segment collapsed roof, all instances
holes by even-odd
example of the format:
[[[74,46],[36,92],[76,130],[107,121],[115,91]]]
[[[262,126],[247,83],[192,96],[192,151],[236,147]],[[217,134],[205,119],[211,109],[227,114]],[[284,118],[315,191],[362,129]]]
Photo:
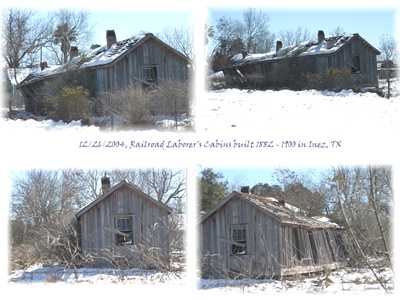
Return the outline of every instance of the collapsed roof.
[[[317,217],[308,217],[302,214],[300,209],[294,206],[270,197],[264,197],[252,194],[239,192],[234,191],[228,197],[202,218],[202,223],[232,199],[236,198],[242,200],[247,201],[263,212],[276,217],[282,224],[291,225],[295,225],[315,229],[342,229],[342,227],[335,223],[331,222],[328,218],[323,216]]]
[[[265,53],[259,53],[244,55],[244,53],[238,53],[230,58],[231,66],[239,66],[244,64],[267,61],[271,61],[294,57],[300,57],[318,55],[325,55],[332,54],[338,51],[351,41],[355,39],[358,39],[372,49],[379,55],[379,51],[359,35],[356,33],[349,36],[342,35],[325,38],[319,42],[315,41],[306,41],[297,45],[291,45],[286,47],[278,48],[275,50]]]

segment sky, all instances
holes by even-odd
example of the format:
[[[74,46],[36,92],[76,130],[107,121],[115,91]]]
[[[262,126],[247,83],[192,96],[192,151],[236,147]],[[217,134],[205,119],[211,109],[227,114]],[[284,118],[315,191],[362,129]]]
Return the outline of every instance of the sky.
[[[326,37],[331,31],[338,26],[342,27],[346,33],[358,33],[374,46],[378,47],[380,38],[382,34],[386,34],[395,35],[395,10],[380,10],[376,9],[362,10],[293,10],[280,10],[262,9],[269,16],[270,31],[274,33],[287,30],[293,30],[300,26],[309,30],[312,36],[316,39],[318,30],[324,30]],[[222,16],[234,18],[235,19],[241,19],[243,10],[224,10],[217,9],[210,10],[209,17],[212,24]]]
[[[151,32],[155,34],[163,32],[166,28],[191,28],[191,24],[192,22],[190,12],[186,11],[155,11],[123,12],[119,11],[115,12],[105,11],[91,11],[89,17],[89,22],[93,27],[92,43],[104,45],[106,40],[105,36],[108,29],[114,29],[118,40],[122,40],[130,37],[142,31]]]
[[[274,175],[276,169],[274,168],[213,168],[213,170],[223,175],[224,179],[228,181],[229,186],[248,186],[252,187],[258,183],[267,183],[270,185],[279,184]],[[290,170],[295,171],[298,175],[303,175],[308,178],[314,183],[318,183],[329,171],[329,167],[325,168],[290,168]]]
[[[292,10],[262,9],[269,16],[270,31],[275,33],[286,30],[292,30],[300,26],[307,28],[312,35],[316,36],[318,30],[324,30],[327,36],[336,26],[341,26],[346,32],[353,33],[358,33],[375,46],[379,46],[379,40],[382,34],[387,33],[394,36],[395,18],[395,11],[387,9],[385,10],[361,10],[357,11],[351,10]],[[105,32],[109,29],[115,29],[118,40],[126,39],[142,31],[146,31],[154,33],[160,33],[168,28],[191,28],[193,24],[193,17],[189,10],[137,11],[109,11],[93,10],[89,12],[89,23],[93,30],[92,40],[89,44],[98,44],[103,45],[105,42]],[[240,20],[244,9],[209,9],[209,16],[212,23],[224,16]],[[48,12],[42,11],[44,17]]]
[[[118,41],[129,38],[141,32],[150,32],[154,34],[161,33],[166,29],[181,28],[193,28],[192,23],[192,19],[190,11],[184,10],[179,11],[175,10],[151,11],[113,11],[89,10],[88,13],[88,23],[92,32],[91,39],[86,45],[96,44],[105,45],[106,43],[106,30],[115,30],[117,39]],[[45,18],[54,11],[42,10],[38,11],[38,18]]]

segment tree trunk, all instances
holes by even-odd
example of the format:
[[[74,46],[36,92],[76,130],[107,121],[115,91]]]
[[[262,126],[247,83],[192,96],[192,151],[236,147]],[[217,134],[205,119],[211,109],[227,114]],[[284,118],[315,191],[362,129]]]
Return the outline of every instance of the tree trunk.
[[[372,204],[380,233],[383,244],[388,261],[390,266],[392,266],[391,261],[389,249],[387,243],[384,232],[383,226],[379,215],[378,210],[376,195],[376,185],[377,185],[376,181],[377,179],[376,174],[370,166],[368,170],[369,176],[369,202]]]

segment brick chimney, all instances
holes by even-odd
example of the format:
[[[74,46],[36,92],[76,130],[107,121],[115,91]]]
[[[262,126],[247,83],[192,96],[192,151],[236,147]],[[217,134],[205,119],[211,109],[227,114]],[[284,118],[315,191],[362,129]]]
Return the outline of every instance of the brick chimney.
[[[114,30],[107,30],[106,33],[107,49],[109,49],[113,44],[117,43],[116,34]]]
[[[319,44],[323,42],[325,39],[325,35],[323,30],[319,30],[318,33],[318,42]]]
[[[241,193],[244,193],[249,194],[250,192],[250,187],[248,186],[242,186],[241,189]]]
[[[283,45],[282,41],[278,40],[276,42],[276,54],[283,46]]]
[[[111,185],[110,182],[110,178],[105,175],[101,178],[102,192],[104,194],[109,190]]]
[[[70,49],[70,60],[74,59],[73,58],[78,56],[79,55],[79,51],[77,46],[71,46]]]
[[[48,68],[48,64],[47,61],[44,61],[40,63],[40,69],[43,70],[46,68]]]

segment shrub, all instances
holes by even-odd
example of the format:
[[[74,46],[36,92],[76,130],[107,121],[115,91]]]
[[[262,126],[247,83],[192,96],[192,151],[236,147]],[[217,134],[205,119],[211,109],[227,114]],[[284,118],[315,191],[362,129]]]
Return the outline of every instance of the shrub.
[[[116,116],[122,119],[122,123],[129,125],[134,125],[147,123],[151,120],[150,107],[150,99],[148,93],[140,88],[135,87],[131,87],[124,90],[111,92],[99,97],[100,103],[99,114],[107,116]]]
[[[67,87],[62,88],[59,93],[53,96],[47,97],[46,101],[46,105],[49,111],[49,116],[53,118],[65,121],[80,120],[85,120],[89,118],[90,114],[90,105],[89,94],[87,90],[80,86],[72,87]]]
[[[162,84],[151,89],[144,89],[135,85],[121,91],[115,91],[105,94],[98,98],[99,102],[95,104],[98,115],[110,116],[121,119],[126,125],[136,125],[149,123],[154,120],[154,116],[172,116],[176,117],[180,115],[189,113],[189,88],[187,83],[170,81]]]
[[[189,101],[190,97],[189,92],[189,84],[186,82],[168,81],[170,82],[165,82],[150,92],[151,102],[151,111],[153,115],[160,115],[175,116],[185,114],[189,114],[190,110],[190,105]]]
[[[351,75],[351,71],[347,69],[338,69],[332,68],[327,70],[327,72],[322,74],[306,74],[305,77],[307,88],[312,88],[322,90],[322,89],[335,90],[339,90],[352,88],[353,84]]]

